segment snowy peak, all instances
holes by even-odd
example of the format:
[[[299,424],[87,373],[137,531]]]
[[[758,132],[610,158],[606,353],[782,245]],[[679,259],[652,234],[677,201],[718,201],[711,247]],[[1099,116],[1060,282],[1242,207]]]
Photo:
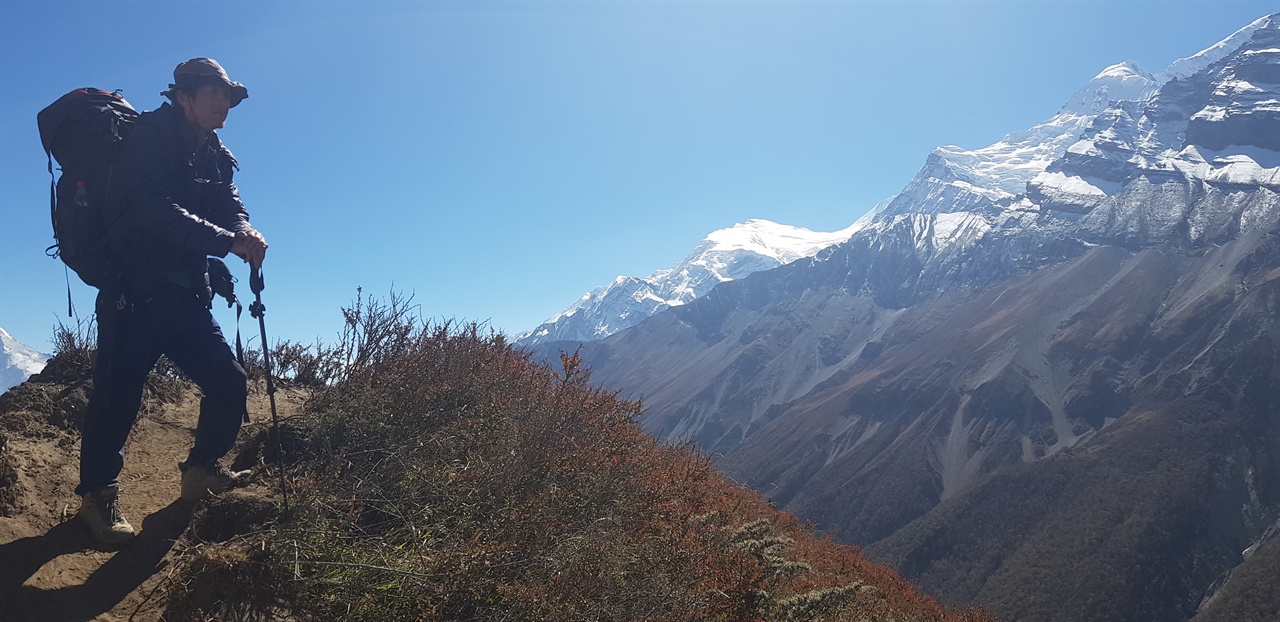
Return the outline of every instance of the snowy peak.
[[[964,212],[998,214],[1019,195],[1025,191],[1027,183],[1042,172],[1077,140],[1092,120],[1094,116],[1064,111],[1050,119],[1027,130],[1006,135],[1001,141],[983,148],[969,150],[954,146],[940,146],[930,154],[921,170],[876,218],[885,218],[906,214],[919,214]]]
[[[741,278],[759,270],[786,264],[801,258],[813,256],[820,250],[848,239],[860,228],[856,225],[834,232],[817,232],[801,227],[785,225],[762,219],[750,219],[743,223],[712,232],[685,258],[670,269],[656,272],[645,280],[676,294],[680,304],[690,301],[676,282],[699,282],[710,276],[719,282]],[[706,271],[706,275],[698,275],[699,270]],[[711,287],[705,287],[696,297]]]
[[[1236,50],[1203,72],[1187,79],[1192,92],[1208,93],[1207,101],[1192,115],[1187,129],[1186,142],[1218,151],[1234,146],[1250,146],[1280,152],[1280,132],[1275,124],[1280,118],[1280,19],[1265,18],[1254,23],[1255,27]]]
[[[1132,62],[1122,62],[1106,68],[1073,95],[1055,116],[1024,131],[1009,134],[997,143],[976,150],[944,145],[934,150],[919,173],[883,212],[886,217],[914,213],[935,214],[966,212],[998,215],[1026,191],[1027,184],[1041,174],[1076,142],[1097,116],[1119,101],[1148,99],[1159,89],[1159,81]]]
[[[1129,60],[1106,68],[1073,95],[1063,107],[1061,112],[1082,115],[1095,115],[1101,112],[1114,102],[1122,100],[1145,100],[1155,93],[1161,82]]]
[[[712,232],[684,259],[670,268],[657,271],[647,277],[619,276],[610,284],[587,293],[567,309],[532,331],[517,338],[517,344],[528,346],[554,341],[594,341],[635,325],[654,314],[668,308],[685,304],[709,292],[715,285],[815,255],[821,250],[849,239],[864,223],[834,232],[818,232],[761,219],[751,219],[728,228]]]
[[[1129,61],[1109,66],[1076,92],[1056,116],[1023,132],[1011,133],[998,143],[974,150],[948,146],[936,148],[920,171],[877,220],[915,214],[939,215],[964,213],[980,215],[991,224],[1021,222],[1030,209],[1048,209],[1057,214],[1085,214],[1108,201],[1134,179],[1150,174],[1177,174],[1208,181],[1275,187],[1280,136],[1275,124],[1280,117],[1280,16],[1267,16],[1256,21],[1204,51],[1173,63],[1164,73],[1153,75]],[[960,236],[946,245],[962,249],[973,242]],[[983,227],[968,227],[958,230],[985,235]],[[917,246],[937,250],[936,242]]]
[[[1274,29],[1280,26],[1280,13],[1260,18],[1229,36],[1218,43],[1192,56],[1176,60],[1163,72],[1156,79],[1162,83],[1172,80],[1181,80],[1199,72],[1213,64],[1234,53],[1253,38],[1255,32],[1261,29]]]
[[[25,381],[30,376],[40,372],[44,367],[49,357],[24,344],[17,341],[4,329],[0,327],[0,393]]]
[[[975,150],[945,145],[934,150],[919,173],[878,217],[885,218],[906,214],[978,213],[997,218],[1011,206],[1018,207],[1020,197],[1028,192],[1028,184],[1034,181],[1032,193],[1051,185],[1059,175],[1048,168],[1072,149],[1086,149],[1077,144],[1091,127],[1115,125],[1116,121],[1136,120],[1142,117],[1141,105],[1127,105],[1123,102],[1147,103],[1164,91],[1185,88],[1179,83],[1226,59],[1240,57],[1244,47],[1256,55],[1272,54],[1280,45],[1258,45],[1280,26],[1280,17],[1265,16],[1198,54],[1176,61],[1160,74],[1152,75],[1130,61],[1108,66],[1076,92],[1054,117],[1027,130],[1006,135],[1000,142]],[[1259,84],[1267,80],[1275,82],[1260,59],[1255,59],[1252,75],[1256,78],[1224,83],[1219,101],[1241,101],[1244,92],[1255,93],[1256,104],[1264,104],[1271,95]],[[1166,123],[1158,128],[1145,127],[1146,138],[1134,137],[1135,143],[1168,142],[1165,135],[1176,135],[1188,128]],[[1096,183],[1083,184],[1067,179],[1072,194],[1102,196],[1115,187]],[[1206,109],[1199,117],[1209,123],[1228,116],[1225,106]],[[1100,132],[1093,135],[1104,140],[1117,134]],[[1241,131],[1251,132],[1249,124],[1235,124]],[[1192,138],[1203,134],[1193,122]]]
[[[1261,187],[1280,189],[1280,20],[1265,17],[1204,52],[1174,63],[1179,72],[1198,66],[1201,70],[1164,83],[1155,95],[1143,101],[1119,101],[1093,117],[1091,124],[1067,152],[1028,184],[1027,197],[1042,209],[1084,215],[1111,203],[1136,180],[1181,179],[1199,189],[1206,183],[1228,188]],[[1151,213],[1158,201],[1152,201],[1142,209],[1130,208],[1123,214],[1108,206],[1099,216],[1109,227],[1123,221],[1136,231],[1157,222],[1174,223],[1185,217],[1179,213]],[[1189,226],[1193,239],[1209,228]],[[1154,234],[1167,231],[1168,225],[1150,230]]]
[[[706,293],[718,283],[741,278],[755,272],[780,266],[804,257],[812,256],[824,248],[847,240],[857,228],[851,227],[835,232],[816,232],[800,227],[784,225],[761,219],[752,219],[711,233],[683,260],[671,269],[657,272],[645,280],[653,285],[658,296],[667,301],[668,306],[678,306],[689,302]]]
[[[772,257],[782,263],[789,263],[799,258],[811,256],[823,248],[848,239],[853,233],[853,227],[834,232],[815,232],[805,228],[781,224],[761,219],[750,219],[743,223],[737,224],[732,227],[715,231],[708,235],[701,246],[711,244],[707,251],[721,252],[744,251]],[[698,255],[696,250],[690,257]]]

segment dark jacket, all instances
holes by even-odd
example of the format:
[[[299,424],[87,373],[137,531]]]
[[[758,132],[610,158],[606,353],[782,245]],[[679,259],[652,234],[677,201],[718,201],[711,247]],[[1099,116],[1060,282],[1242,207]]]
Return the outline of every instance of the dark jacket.
[[[226,257],[237,231],[250,229],[248,217],[232,179],[238,164],[214,132],[203,145],[199,144],[200,130],[189,123],[180,109],[166,103],[157,110],[141,114],[112,169],[106,201],[106,219],[111,225],[110,243],[121,278],[119,285],[125,293],[148,295],[167,285],[181,287],[204,297],[206,289],[207,256]]]

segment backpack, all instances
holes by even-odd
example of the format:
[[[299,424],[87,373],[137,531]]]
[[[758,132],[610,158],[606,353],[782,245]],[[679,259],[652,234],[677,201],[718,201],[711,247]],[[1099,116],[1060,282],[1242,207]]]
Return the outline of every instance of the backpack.
[[[46,255],[59,258],[88,285],[101,288],[111,275],[111,260],[105,242],[107,226],[102,213],[110,168],[124,140],[138,117],[138,113],[119,93],[87,87],[71,91],[40,111],[37,116],[40,138],[46,153],[51,180],[50,204],[55,243],[46,249]],[[61,176],[54,182],[53,159],[60,165]]]

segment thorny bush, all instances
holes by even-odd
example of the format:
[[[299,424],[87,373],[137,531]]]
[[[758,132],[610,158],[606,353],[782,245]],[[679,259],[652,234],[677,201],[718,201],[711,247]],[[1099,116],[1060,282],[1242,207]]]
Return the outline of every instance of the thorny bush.
[[[577,353],[563,355],[558,369],[536,363],[497,334],[478,325],[430,324],[417,320],[410,301],[393,294],[388,302],[360,300],[344,312],[346,328],[339,344],[331,349],[301,423],[305,457],[291,472],[296,511],[267,531],[246,534],[228,544],[245,554],[223,555],[212,580],[233,582],[213,604],[195,605],[176,589],[169,608],[174,618],[256,619],[280,614],[315,620],[653,620],[657,621],[832,620],[991,620],[982,611],[947,612],[886,567],[870,564],[855,549],[812,537],[806,524],[775,510],[751,491],[726,481],[703,455],[688,447],[663,446],[634,424],[643,406],[594,386]],[[196,584],[210,563],[187,565],[181,584]],[[228,572],[225,564],[242,565],[243,572]]]

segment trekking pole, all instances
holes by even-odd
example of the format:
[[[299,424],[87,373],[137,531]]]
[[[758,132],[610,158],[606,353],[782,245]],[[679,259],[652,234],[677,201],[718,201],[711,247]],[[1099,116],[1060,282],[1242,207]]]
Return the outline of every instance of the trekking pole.
[[[257,270],[251,268],[250,283],[250,288],[255,296],[255,300],[250,306],[251,317],[258,318],[262,345],[262,354],[272,418],[273,432],[276,438],[277,448],[280,464],[280,482],[284,513],[288,514],[288,501],[285,471],[285,459],[282,438],[280,430],[275,397],[275,389],[265,324],[265,308],[261,299],[261,293],[265,286],[260,266]]]

